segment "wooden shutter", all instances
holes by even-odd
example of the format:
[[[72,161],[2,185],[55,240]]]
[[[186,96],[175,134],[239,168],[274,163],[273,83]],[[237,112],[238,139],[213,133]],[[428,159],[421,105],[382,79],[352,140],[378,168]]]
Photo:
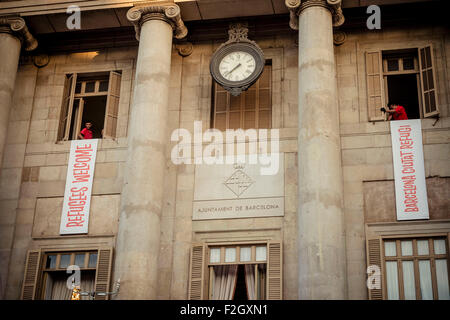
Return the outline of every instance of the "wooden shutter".
[[[100,248],[98,251],[97,266],[96,270],[95,289],[96,294],[95,296],[95,300],[106,300],[110,297],[108,295],[104,296],[98,296],[97,293],[102,292],[108,292],[110,288],[110,283],[112,262],[113,250],[111,246],[106,248]]]
[[[116,132],[118,115],[119,105],[120,92],[121,78],[121,74],[111,70],[109,80],[108,93],[106,105],[105,119],[103,137],[112,138],[116,138]]]
[[[382,291],[383,287],[383,271],[381,251],[382,249],[382,241],[380,237],[368,239],[366,241],[366,247],[367,267],[374,265],[378,266],[380,271],[380,289],[368,289],[369,300],[383,300],[383,296]]]
[[[422,103],[423,113],[424,117],[431,117],[439,114],[438,103],[438,98],[437,94],[435,74],[434,69],[434,60],[433,49],[432,45],[428,45],[419,49],[419,66],[421,86]]]
[[[72,74],[67,77],[66,75],[64,87],[62,106],[61,104],[60,120],[58,130],[58,134],[57,139],[58,141],[63,140],[67,140],[69,135],[70,125],[70,118],[71,118],[73,102],[74,98],[75,88],[77,76],[76,74]]]
[[[39,277],[39,273],[41,268],[41,250],[29,250],[27,254],[23,283],[22,285],[21,300],[34,300],[36,296],[37,285]]]
[[[380,121],[385,120],[380,108],[386,106],[385,100],[384,87],[382,67],[382,56],[381,51],[372,51],[370,52],[366,52],[366,69],[367,91],[368,109],[369,121]]]
[[[189,300],[201,300],[205,299],[205,280],[206,249],[206,245],[201,243],[199,244],[193,244],[191,248],[191,254],[190,269],[189,273],[190,277],[189,282]]]
[[[267,267],[267,300],[282,300],[282,284],[283,280],[282,275],[282,268],[283,264],[282,253],[282,242],[268,242]]]

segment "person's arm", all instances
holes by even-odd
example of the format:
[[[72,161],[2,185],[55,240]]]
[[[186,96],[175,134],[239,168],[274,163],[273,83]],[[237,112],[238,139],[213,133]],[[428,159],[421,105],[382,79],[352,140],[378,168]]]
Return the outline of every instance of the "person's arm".
[[[86,129],[81,130],[81,131],[78,135],[78,136],[80,139],[84,139],[84,130]]]

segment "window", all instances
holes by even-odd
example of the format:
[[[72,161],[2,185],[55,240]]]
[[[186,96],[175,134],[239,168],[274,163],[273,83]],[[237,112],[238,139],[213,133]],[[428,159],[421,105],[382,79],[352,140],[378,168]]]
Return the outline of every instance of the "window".
[[[100,138],[105,137],[114,138],[116,135],[120,91],[121,73],[114,71],[107,73],[96,73],[74,74],[66,75],[66,78],[58,134],[58,140],[73,140],[78,139],[78,135],[86,122],[92,122],[93,138]]]
[[[281,243],[277,242],[267,243],[244,243],[209,246],[205,244],[193,245],[191,252],[191,261],[189,295],[189,299],[237,300],[274,299],[281,299],[282,293],[282,258]]]
[[[243,92],[238,96],[233,96],[217,83],[213,83],[213,105],[211,117],[211,121],[212,127],[223,131],[229,129],[272,128],[272,101],[271,78],[272,68],[271,64],[266,64],[260,77],[248,90]]]
[[[436,88],[436,84],[433,53],[432,45],[420,48],[400,50],[380,51],[372,51],[366,52],[366,68],[368,111],[370,121],[383,120],[386,118],[379,108],[386,106],[387,102],[394,102],[404,106],[409,119],[419,119],[423,117],[431,117],[439,114]]]
[[[51,251],[31,250],[28,252],[22,292],[22,299],[27,300],[41,299],[44,300],[70,300],[72,291],[68,289],[66,283],[70,274],[66,273],[66,268],[71,265],[75,265],[79,266],[81,273],[80,286],[82,292],[107,292],[109,288],[111,271],[112,257],[112,248],[103,248],[95,250],[65,251]],[[96,300],[108,298],[107,297],[95,295]],[[82,296],[82,299],[90,299],[86,296]]]
[[[420,236],[414,237],[395,238],[373,239],[368,241],[368,258],[369,264],[376,264],[379,255],[379,261],[382,266],[382,290],[369,290],[369,298],[374,299],[401,300],[450,300],[449,287],[449,257],[448,236]]]

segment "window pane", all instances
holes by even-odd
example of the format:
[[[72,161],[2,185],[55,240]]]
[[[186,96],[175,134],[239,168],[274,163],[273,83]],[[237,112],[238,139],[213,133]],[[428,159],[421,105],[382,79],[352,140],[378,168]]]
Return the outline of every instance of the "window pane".
[[[428,241],[429,240],[419,240],[417,241],[418,253],[420,255],[427,255],[429,254]]]
[[[61,255],[59,268],[66,268],[69,266],[70,260],[70,256],[72,255],[68,254],[64,254],[62,255]]]
[[[108,89],[109,81],[107,80],[103,80],[105,81],[100,81],[99,90],[100,91],[105,92],[103,91],[108,91]]]
[[[413,253],[412,245],[412,241],[401,241],[401,244],[402,256],[411,256]]]
[[[397,262],[395,261],[389,261],[385,263],[387,264],[386,265],[387,287],[388,297],[389,300],[398,300],[399,298],[398,278],[397,267]]]
[[[234,96],[230,95],[230,110],[235,111],[236,111],[240,110],[241,100],[241,95],[237,96]]]
[[[426,47],[425,49],[426,55],[426,65],[427,67],[431,67],[431,56],[430,47]]]
[[[86,82],[85,88],[85,92],[88,93],[94,92],[95,90],[95,81],[89,81],[91,82]]]
[[[405,299],[408,300],[416,300],[415,287],[414,266],[414,262],[412,261],[403,261],[402,263],[403,273],[404,291]]]
[[[423,84],[424,88],[423,87],[424,91],[428,91],[429,89],[428,84],[428,80],[427,73],[428,72],[424,71],[422,73]]]
[[[271,107],[270,90],[268,89],[260,89],[259,92],[259,105],[260,109],[270,109]]]
[[[430,262],[429,260],[419,260],[419,267],[420,281],[422,300],[433,300],[432,283],[431,275]]]
[[[255,112],[251,111],[248,111],[244,113],[244,129],[255,128],[256,124],[255,123]]]
[[[56,255],[50,255],[47,257],[46,268],[56,268]]]
[[[428,84],[429,90],[434,89],[434,83],[432,71],[430,68],[427,72]]]
[[[225,262],[235,262],[236,260],[236,248],[226,248],[225,251]]]
[[[256,249],[256,261],[266,261],[266,253],[267,247],[265,246],[257,246]]]
[[[259,114],[259,123],[258,128],[270,128],[271,126],[271,117],[272,111],[260,111]]]
[[[445,259],[437,259],[436,261],[435,259],[436,269],[436,273],[438,289],[438,299],[441,300],[450,300],[449,287],[448,275],[447,260]]]
[[[218,113],[217,115],[216,113],[215,124],[215,128],[222,131],[225,131],[226,127],[226,113]]]
[[[385,244],[385,256],[396,256],[396,242],[394,241],[386,241]]]
[[[240,250],[240,261],[242,262],[246,262],[251,260],[251,247],[241,247]]]
[[[414,60],[411,56],[410,58],[404,58],[403,61],[403,69],[406,70],[413,70],[414,68]]]
[[[91,268],[96,268],[97,264],[97,253],[91,253],[89,254],[89,258],[88,267]]]
[[[245,109],[249,110],[253,110],[255,109],[256,99],[256,90],[252,89],[254,90],[249,90],[245,92]]]
[[[79,82],[76,83],[75,93],[81,93],[81,83]]]
[[[227,100],[227,93],[225,92],[216,92],[216,104],[215,106],[216,112],[219,111],[224,111],[226,110]]]
[[[240,112],[230,112],[229,115],[229,128],[232,129],[236,129],[240,128]]]
[[[390,61],[389,59],[387,63],[388,65],[388,71],[397,71],[399,69],[398,60],[396,59],[390,59]]]
[[[444,239],[440,239],[438,240],[434,240],[434,253],[437,254],[446,254],[446,246],[445,241]]]
[[[421,59],[422,68],[426,68],[425,55],[425,49],[420,49],[420,53]]]
[[[220,248],[211,248],[210,251],[210,263],[219,263],[220,261]]]
[[[84,267],[85,256],[84,252],[83,254],[76,254],[75,257],[75,265],[77,265],[82,268]]]

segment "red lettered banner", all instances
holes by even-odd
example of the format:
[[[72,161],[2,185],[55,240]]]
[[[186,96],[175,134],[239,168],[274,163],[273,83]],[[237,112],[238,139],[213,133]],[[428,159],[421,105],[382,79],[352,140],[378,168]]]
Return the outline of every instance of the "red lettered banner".
[[[421,124],[421,119],[415,120],[402,120],[390,122],[391,129],[392,147],[394,170],[397,220],[406,220],[429,219],[429,215],[425,177],[423,150]]]
[[[88,233],[88,228],[90,204],[97,148],[98,139],[90,139],[86,140],[72,140],[66,182],[65,193],[60,226],[60,234],[83,234]]]

